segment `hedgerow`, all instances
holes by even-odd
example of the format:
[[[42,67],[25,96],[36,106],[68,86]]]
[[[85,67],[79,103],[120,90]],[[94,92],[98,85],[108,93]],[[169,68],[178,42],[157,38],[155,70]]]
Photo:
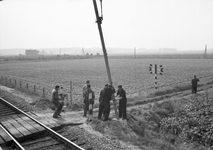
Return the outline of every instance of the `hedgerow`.
[[[192,96],[191,98],[185,106],[184,105],[185,109],[181,109],[181,111],[180,112],[177,108],[172,115],[161,120],[161,129],[172,134],[178,135],[181,139],[181,140],[186,141],[197,142],[205,146],[209,147],[213,146],[213,100],[202,96]]]

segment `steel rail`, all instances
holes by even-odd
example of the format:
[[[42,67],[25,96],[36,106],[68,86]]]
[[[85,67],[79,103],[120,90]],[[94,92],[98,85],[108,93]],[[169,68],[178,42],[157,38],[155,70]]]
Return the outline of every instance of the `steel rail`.
[[[70,147],[74,150],[85,150],[76,144],[72,142],[68,139],[62,136],[56,132],[40,122],[35,119],[29,115],[18,108],[5,100],[6,99],[0,98],[3,102],[10,106],[11,106],[21,113],[28,117],[32,120],[39,124],[41,126],[45,128],[51,135],[56,137],[56,138],[60,140],[66,145]]]
[[[0,128],[1,126],[2,130],[4,130],[4,131],[14,142],[16,146],[16,148],[18,148],[20,150],[25,150],[13,136],[0,124]]]

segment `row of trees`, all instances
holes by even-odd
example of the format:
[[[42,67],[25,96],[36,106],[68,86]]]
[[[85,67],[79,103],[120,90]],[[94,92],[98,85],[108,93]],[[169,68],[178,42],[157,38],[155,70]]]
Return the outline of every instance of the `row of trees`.
[[[98,53],[95,55],[87,53],[86,55],[65,55],[67,54],[61,55],[39,55],[35,57],[28,57],[24,55],[14,56],[2,56],[0,57],[0,61],[18,61],[33,60],[52,60],[67,59],[82,59],[95,58],[100,57],[102,56]]]

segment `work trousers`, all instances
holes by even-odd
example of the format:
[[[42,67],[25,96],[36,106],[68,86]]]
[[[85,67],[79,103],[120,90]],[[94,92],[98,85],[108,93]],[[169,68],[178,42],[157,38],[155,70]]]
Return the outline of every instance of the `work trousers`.
[[[84,102],[84,116],[86,116],[88,111],[89,111],[89,102],[90,101],[86,100]]]
[[[127,101],[122,99],[120,100],[119,101],[119,118],[127,119],[126,118],[126,107]]]
[[[196,95],[197,91],[197,86],[192,86],[192,93],[195,93]]]
[[[93,100],[91,98],[89,101],[89,115],[87,120],[90,121],[92,121],[93,117]]]
[[[63,105],[59,102],[53,102],[55,106],[55,111],[53,115],[54,116],[56,117],[57,116],[61,113]]]
[[[98,118],[99,119],[101,119],[102,114],[103,114],[105,122],[106,121],[109,119],[110,109],[110,102],[105,102],[107,103],[100,103],[99,107]]]

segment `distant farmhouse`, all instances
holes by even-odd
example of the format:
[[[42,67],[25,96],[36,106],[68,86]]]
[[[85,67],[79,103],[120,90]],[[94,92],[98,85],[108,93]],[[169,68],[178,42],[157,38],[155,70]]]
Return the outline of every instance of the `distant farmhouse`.
[[[37,50],[33,50],[29,49],[31,50],[25,50],[25,56],[30,57],[38,57],[39,55],[39,51]]]

